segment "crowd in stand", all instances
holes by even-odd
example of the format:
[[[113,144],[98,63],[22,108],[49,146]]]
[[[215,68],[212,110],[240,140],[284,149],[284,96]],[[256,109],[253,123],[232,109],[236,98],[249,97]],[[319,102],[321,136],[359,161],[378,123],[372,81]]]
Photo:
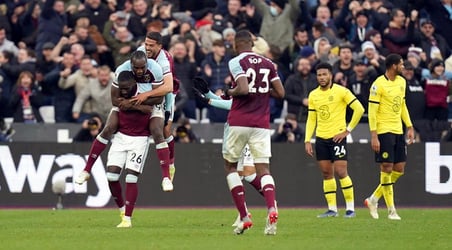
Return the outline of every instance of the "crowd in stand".
[[[248,29],[254,34],[254,51],[271,59],[277,65],[279,74],[286,90],[285,100],[271,99],[271,120],[281,118],[286,112],[294,115],[299,123],[306,120],[308,93],[317,86],[314,69],[319,62],[328,62],[333,66],[334,82],[347,86],[366,107],[370,85],[375,78],[385,72],[384,57],[390,53],[398,53],[406,60],[403,75],[407,80],[407,103],[413,120],[419,131],[426,130],[452,119],[452,31],[452,0],[353,0],[170,0],[166,1],[158,0],[6,0],[0,7],[0,118],[13,116],[14,122],[34,123],[45,122],[40,107],[53,107],[55,123],[75,122],[82,123],[95,114],[105,121],[111,107],[110,88],[116,66],[129,59],[131,52],[141,45],[147,32],[158,31],[164,36],[164,48],[169,50],[174,58],[176,76],[183,84],[176,101],[176,117],[195,121],[204,118],[210,122],[226,122],[227,111],[207,106],[196,98],[192,91],[194,76],[201,76],[208,81],[213,92],[221,96],[224,84],[232,81],[228,69],[228,61],[234,54],[232,41],[237,30]],[[283,110],[286,101],[288,110]]]

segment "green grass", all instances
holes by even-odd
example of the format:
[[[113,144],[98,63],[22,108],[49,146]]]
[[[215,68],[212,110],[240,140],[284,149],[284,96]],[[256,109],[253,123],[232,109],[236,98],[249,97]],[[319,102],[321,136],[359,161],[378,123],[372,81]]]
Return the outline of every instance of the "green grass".
[[[403,221],[391,221],[386,218],[384,208],[380,209],[380,220],[370,219],[367,209],[358,209],[356,219],[335,218],[319,219],[315,216],[325,210],[319,209],[295,208],[297,209],[280,208],[279,215],[278,232],[277,236],[265,236],[263,233],[265,213],[263,209],[251,208],[254,226],[242,235],[233,235],[231,225],[236,216],[235,209],[152,209],[137,208],[134,214],[133,229],[118,229],[114,227],[120,222],[119,213],[116,209],[78,209],[52,210],[12,209],[0,210],[0,249],[121,249],[125,250],[148,249],[273,249],[432,249],[452,249],[452,214],[450,209],[412,209],[402,208],[398,211]]]

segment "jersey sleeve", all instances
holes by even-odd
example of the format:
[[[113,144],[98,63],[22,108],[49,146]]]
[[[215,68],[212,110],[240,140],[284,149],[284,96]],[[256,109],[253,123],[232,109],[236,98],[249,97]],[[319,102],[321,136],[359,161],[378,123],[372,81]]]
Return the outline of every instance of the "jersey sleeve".
[[[155,60],[149,59],[148,60],[148,67],[149,71],[153,74],[154,77],[154,81],[151,83],[154,85],[159,85],[163,83],[163,72],[162,68]]]
[[[243,76],[247,76],[246,75],[241,65],[238,57],[231,59],[228,64],[229,69],[232,76],[235,82],[239,77]]]
[[[370,90],[369,100],[368,107],[368,115],[369,125],[370,131],[376,131],[377,127],[377,122],[376,117],[381,97],[381,91],[379,87],[378,86],[377,82],[374,82],[371,87]]]
[[[316,125],[316,118],[317,120],[316,114],[317,116],[315,109],[312,95],[310,94],[308,98],[308,114],[305,131],[305,139],[304,141],[305,143],[310,141],[314,133],[314,132]]]

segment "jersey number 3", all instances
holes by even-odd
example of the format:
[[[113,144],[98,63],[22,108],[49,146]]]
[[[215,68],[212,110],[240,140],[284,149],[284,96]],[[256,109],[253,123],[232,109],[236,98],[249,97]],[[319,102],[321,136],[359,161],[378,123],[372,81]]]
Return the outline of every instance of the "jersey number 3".
[[[246,72],[248,79],[251,79],[249,83],[249,92],[252,93],[265,93],[269,92],[269,79],[270,70],[266,68],[260,68],[258,73],[252,68],[248,68]],[[262,84],[258,84],[261,85],[265,85],[263,86],[256,86],[256,81],[261,81]]]

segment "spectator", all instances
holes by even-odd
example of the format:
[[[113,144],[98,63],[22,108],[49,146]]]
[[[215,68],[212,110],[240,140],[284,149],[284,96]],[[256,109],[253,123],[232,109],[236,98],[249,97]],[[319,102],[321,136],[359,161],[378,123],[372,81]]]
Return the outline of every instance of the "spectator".
[[[109,17],[112,12],[105,4],[100,1],[102,0],[85,0],[84,3],[84,10],[79,14],[86,15],[93,25],[97,26],[97,30],[102,31],[104,28],[105,23],[108,21]]]
[[[385,29],[383,37],[383,43],[385,47],[387,47],[390,53],[396,53],[400,55],[405,59],[408,52],[408,48],[412,45],[416,43],[415,30],[415,23],[417,20],[418,12],[415,10],[412,11],[409,20],[407,27],[405,13],[400,9],[395,8],[391,12],[391,20],[389,24],[388,28]]]
[[[37,34],[38,36],[39,17],[41,14],[41,6],[39,5],[37,0],[33,1],[30,1],[27,8],[25,13],[19,17],[18,24],[20,28],[18,29],[21,31],[21,35],[19,44],[22,43],[22,47],[35,48],[36,44]]]
[[[182,108],[185,117],[192,119],[196,119],[196,113],[195,113],[197,106],[196,99],[192,91],[193,85],[192,79],[197,75],[197,67],[193,56],[193,52],[189,53],[188,49],[182,41],[177,41],[172,45],[171,52],[173,56],[174,62],[174,73],[177,79],[179,79],[181,83],[181,87],[185,90],[188,99],[185,104]],[[188,54],[192,54],[191,56]],[[174,120],[177,121],[177,119]]]
[[[60,78],[58,85],[60,88],[64,90],[73,88],[76,97],[78,97],[84,88],[89,85],[93,81],[97,81],[97,70],[92,63],[92,59],[88,56],[84,56],[80,64],[80,69],[69,75],[65,78]],[[91,99],[85,102],[82,102],[83,104],[81,109],[75,111],[79,111],[79,115],[76,119],[77,122],[83,122],[90,113],[92,113],[92,101]],[[73,109],[71,104],[71,111]]]
[[[74,103],[75,99],[75,94],[74,87],[70,87],[65,89],[59,87],[59,81],[66,81],[69,76],[75,72],[78,68],[75,64],[74,59],[74,55],[68,52],[64,52],[62,60],[53,71],[48,74],[46,78],[50,86],[55,86],[55,97],[54,101],[55,113],[55,122],[59,123],[66,122],[73,122],[72,113],[72,107]]]
[[[365,112],[361,119],[361,122],[368,122],[367,117],[367,104],[370,92],[370,86],[376,77],[370,72],[375,70],[369,68],[363,60],[359,59],[354,63],[353,68],[354,73],[348,80],[347,88],[351,90],[352,93],[356,96],[359,101],[365,107]],[[351,118],[351,110],[347,109],[347,118]]]
[[[108,66],[104,65],[105,66],[100,66],[97,70],[97,78],[89,78],[86,86],[76,95],[76,99],[72,109],[73,118],[76,120],[80,119],[82,109],[85,103],[90,102],[91,104],[91,109],[90,113],[81,116],[93,115],[93,113],[97,113],[104,122],[109,114],[112,107],[111,102],[111,95],[110,90],[114,77],[114,72],[113,74]]]
[[[12,52],[16,57],[18,53],[18,47],[12,41],[8,40],[6,30],[4,26],[0,26],[0,52],[4,51],[8,51]]]
[[[180,123],[178,127],[174,130],[173,137],[174,135],[175,142],[182,143],[195,143],[199,142],[197,137],[191,128],[191,125],[188,119],[183,119]]]
[[[76,35],[77,39],[77,43],[78,43],[83,46],[85,53],[86,54],[91,56],[91,58],[93,54],[97,52],[97,46],[93,39],[89,36],[88,27],[83,26],[85,25],[75,26],[75,30],[74,34]]]
[[[112,51],[113,58],[116,66],[120,65],[124,62],[129,59],[130,53],[136,50],[136,44],[133,40],[133,36],[126,26],[121,26],[117,28],[113,38],[107,40],[109,46]],[[107,23],[105,27],[108,29],[110,23]]]
[[[35,51],[41,52],[43,44],[47,42],[51,42],[57,44],[63,35],[69,33],[68,22],[64,7],[64,0],[46,0],[43,7],[39,20],[38,28],[38,32]]]
[[[437,59],[444,60],[450,56],[451,52],[450,46],[448,45],[446,40],[440,35],[435,32],[435,27],[433,23],[430,19],[420,20],[420,30],[421,32],[418,45],[425,53],[427,57],[427,63],[436,58]]]
[[[419,80],[415,76],[415,68],[410,61],[405,61],[405,66],[402,72],[403,76],[407,80],[406,95],[406,102],[408,109],[410,113],[410,117],[414,123],[416,128],[416,121],[423,120],[425,112],[426,104],[426,97],[424,93],[424,89]]]
[[[208,54],[204,60],[201,64],[201,76],[209,82],[209,88],[218,96],[222,95],[225,84],[230,84],[232,80],[228,70],[228,63],[230,56],[225,54],[225,49],[223,40],[214,40],[212,48],[212,52]],[[209,106],[208,109],[208,117],[210,122],[217,123],[222,123],[226,122],[228,111],[219,109]]]
[[[224,21],[228,27],[232,28],[237,31],[237,30],[246,29],[250,30],[254,34],[258,34],[261,26],[262,18],[259,14],[255,12],[255,8],[252,4],[247,4],[243,7],[240,0],[227,0],[227,12],[224,16]]]
[[[314,52],[311,46],[311,42],[309,40],[309,35],[307,30],[303,27],[299,27],[295,29],[293,38],[293,42],[283,51],[280,61],[285,65],[290,67],[288,68],[295,70],[295,66],[293,65],[296,59],[300,56],[307,57],[307,55],[302,55],[302,53],[304,48],[309,48]],[[307,52],[306,50],[305,53]]]
[[[18,78],[22,71],[27,71],[31,72],[34,76],[36,65],[36,60],[34,51],[30,49],[19,49],[17,57],[17,62],[14,60],[7,63],[2,64],[1,67],[6,74],[13,82],[17,81]]]
[[[445,69],[444,62],[438,59],[433,59],[430,65],[430,74],[425,76],[424,77],[424,85],[426,100],[426,107],[425,118],[432,121],[435,120],[444,121],[448,121],[448,105],[447,100],[448,96],[452,94],[452,90],[450,80],[446,77],[445,73]]]
[[[353,46],[353,50],[358,53],[362,43],[366,41],[366,33],[373,29],[368,16],[367,12],[363,10],[356,12],[349,12],[353,8],[359,8],[361,7],[353,7],[353,3],[358,3],[357,1],[353,1],[353,2],[343,8],[337,20],[338,27],[341,27],[346,33],[346,38]]]
[[[288,78],[285,82],[285,88],[286,92],[285,99],[288,103],[287,112],[296,115],[296,120],[299,122],[306,122],[307,114],[308,98],[309,92],[313,89],[317,87],[316,82],[316,77],[311,71],[311,66],[310,61],[306,58],[299,57],[295,62],[294,67],[294,73],[288,77]]]
[[[102,130],[104,126],[104,125],[100,116],[96,114],[93,114],[92,116],[86,119],[82,122],[82,126],[81,128],[74,137],[73,140],[75,142],[92,142]]]
[[[378,54],[384,57],[386,57],[390,53],[388,49],[387,48],[383,46],[381,33],[378,30],[374,29],[369,31],[368,32],[366,35],[366,40],[372,42],[375,47]]]
[[[292,41],[292,39],[294,32],[294,24],[300,12],[297,0],[289,0],[288,5],[286,0],[274,0],[270,1],[270,5],[267,5],[264,1],[258,0],[251,0],[251,2],[256,8],[256,12],[263,17],[259,33],[269,44],[277,44],[282,52],[286,49]]]
[[[382,74],[384,74],[385,70],[384,57],[380,56],[374,44],[370,41],[365,41],[361,46],[361,50],[363,54],[362,60],[368,68],[367,69],[367,75],[368,73],[372,82],[378,76]]]
[[[299,125],[297,121],[297,118],[295,114],[288,113],[285,118],[284,122],[280,123],[277,130],[273,136],[272,137],[272,142],[276,142],[297,143],[302,142],[304,137],[304,133],[302,129]]]
[[[134,39],[144,39],[144,38],[146,34],[146,30],[145,25],[147,21],[152,19],[151,15],[151,11],[146,0],[135,0],[132,5],[132,9],[133,9],[129,20],[127,26],[128,30],[133,34]]]
[[[39,108],[42,104],[42,96],[38,88],[34,83],[34,78],[32,73],[28,71],[24,71],[19,75],[16,86],[13,89],[11,93],[12,95],[10,101],[9,106],[13,113],[14,122],[33,123],[42,123],[43,120],[39,112]]]
[[[348,80],[352,77],[354,73],[353,68],[353,56],[352,47],[350,44],[346,43],[347,44],[341,44],[339,47],[339,60],[335,62],[332,66],[333,66],[333,82],[336,83],[340,84],[345,87],[349,86],[348,85]]]

